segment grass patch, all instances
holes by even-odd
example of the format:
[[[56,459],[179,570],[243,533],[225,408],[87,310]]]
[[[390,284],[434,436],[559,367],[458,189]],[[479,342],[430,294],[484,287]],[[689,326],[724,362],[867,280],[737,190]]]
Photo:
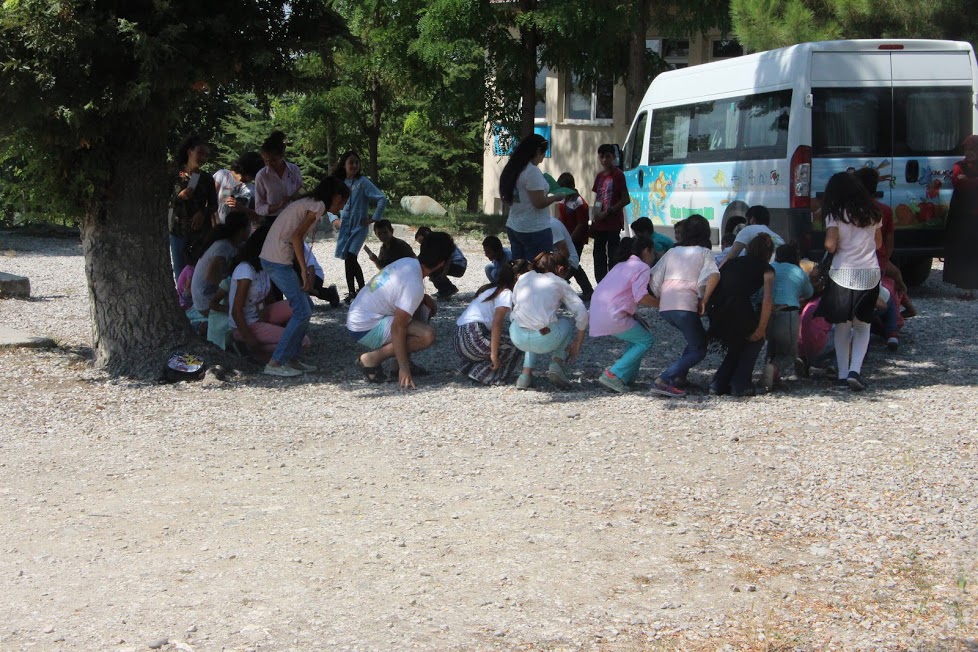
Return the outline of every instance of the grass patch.
[[[403,224],[414,227],[427,226],[435,230],[446,231],[454,235],[499,235],[505,231],[505,217],[501,215],[450,211],[445,216],[422,215],[424,216],[413,215],[398,207],[390,207],[384,212],[384,217],[395,224]]]

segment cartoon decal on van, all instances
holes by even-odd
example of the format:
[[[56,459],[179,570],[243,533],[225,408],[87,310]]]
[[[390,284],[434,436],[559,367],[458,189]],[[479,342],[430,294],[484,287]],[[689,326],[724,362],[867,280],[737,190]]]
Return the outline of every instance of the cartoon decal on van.
[[[725,213],[725,208],[735,202],[744,202],[749,199],[771,203],[765,194],[781,184],[783,172],[767,166],[744,169],[735,162],[708,167],[704,165],[663,165],[644,168],[644,172],[650,180],[647,188],[638,194],[633,194],[634,206],[628,214],[635,216],[647,216],[657,225],[670,226],[695,214],[702,215],[716,227]]]
[[[839,160],[838,165],[852,164],[833,172],[852,172],[861,167],[873,168],[879,173],[881,187],[888,187],[892,190],[891,203],[894,215],[894,224],[896,228],[942,228],[950,205],[942,201],[941,191],[944,186],[939,170],[936,175],[931,167],[923,166],[917,182],[917,189],[905,188],[899,189],[897,178],[892,173],[892,160],[884,159],[878,165],[872,160],[863,162]],[[822,201],[820,191],[812,200],[812,210],[818,214]],[[827,178],[823,180],[817,179],[813,188],[824,188]],[[813,225],[818,229],[824,228],[820,219]]]

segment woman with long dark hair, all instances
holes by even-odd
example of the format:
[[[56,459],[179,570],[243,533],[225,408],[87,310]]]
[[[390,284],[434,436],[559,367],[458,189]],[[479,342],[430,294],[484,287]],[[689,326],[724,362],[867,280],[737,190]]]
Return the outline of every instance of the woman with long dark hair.
[[[943,281],[955,285],[963,291],[958,298],[969,301],[975,299],[975,290],[978,286],[978,258],[975,254],[975,247],[978,242],[978,135],[971,135],[964,142],[964,159],[954,165],[952,172],[953,193],[947,218]]]
[[[204,139],[194,134],[187,137],[179,146],[175,157],[176,177],[169,228],[170,232],[169,240],[174,276],[176,280],[186,264],[184,254],[185,248],[206,236],[217,210],[217,193],[213,177],[200,168],[207,163],[210,153],[210,147]]]
[[[308,327],[312,305],[307,292],[312,289],[313,283],[305,257],[304,239],[315,227],[326,211],[337,212],[341,210],[349,194],[349,189],[333,177],[325,177],[309,195],[291,202],[271,225],[260,255],[262,267],[289,302],[292,314],[264,372],[268,375],[288,377],[315,370],[315,366],[302,363],[298,359],[302,342]],[[299,270],[298,274],[293,265],[297,260]]]
[[[870,326],[873,320],[880,287],[881,273],[876,252],[882,246],[881,215],[870,194],[854,174],[842,172],[834,175],[828,181],[823,198],[822,212],[825,217],[825,250],[832,258],[828,273],[828,280],[817,313],[835,326],[835,342],[838,371],[837,389],[860,391],[866,388],[861,369],[870,342]]]
[[[358,256],[365,243],[371,224],[381,220],[389,202],[385,194],[368,178],[361,173],[361,159],[356,151],[347,151],[340,159],[332,172],[333,176],[342,181],[350,191],[350,198],[339,219],[335,257],[344,261],[348,291],[345,301],[348,305],[365,283],[362,268],[358,261]],[[368,215],[368,202],[374,202],[376,207],[372,217]]]
[[[549,184],[538,167],[545,157],[549,144],[543,137],[533,134],[521,140],[500,175],[500,190],[502,201],[510,207],[506,227],[510,241],[513,259],[534,260],[540,253],[551,252],[553,243],[550,225],[550,207],[558,198],[548,194]]]
[[[286,160],[286,135],[281,131],[274,131],[263,143],[260,149],[260,155],[265,165],[255,176],[255,210],[257,214],[263,216],[270,222],[274,221],[287,205],[297,198],[303,184],[302,174],[298,166]]]

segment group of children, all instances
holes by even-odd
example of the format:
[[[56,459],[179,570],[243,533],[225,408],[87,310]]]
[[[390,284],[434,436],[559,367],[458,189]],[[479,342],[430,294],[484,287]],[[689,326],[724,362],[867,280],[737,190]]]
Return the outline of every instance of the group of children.
[[[620,239],[628,197],[610,145],[598,151],[602,169],[592,187],[597,199],[592,210],[581,197],[570,174],[562,174],[554,187],[536,168],[548,146],[541,137],[522,140],[502,175],[501,188],[512,204],[507,228],[510,248],[494,235],[483,240],[487,282],[457,320],[453,345],[465,375],[483,384],[507,383],[523,359],[516,387],[532,388],[538,356],[550,355],[546,376],[556,387],[569,387],[568,367],[576,359],[587,336],[617,338],[627,344],[624,354],[598,376],[598,383],[615,392],[630,391],[654,339],[639,307],[657,308],[662,319],[682,334],[687,346],[651,383],[651,392],[668,397],[683,397],[691,368],[703,361],[711,344],[725,354],[709,388],[714,394],[754,395],[753,370],[766,341],[768,350],[761,382],[769,389],[792,364],[802,376],[835,345],[841,384],[862,390],[861,364],[870,325],[877,320],[892,349],[897,347],[901,300],[913,311],[901,279],[888,259],[886,207],[872,203],[872,180],[862,172],[834,178],[826,190],[827,247],[837,258],[803,271],[796,250],[770,228],[768,210],[756,205],[726,238],[719,256],[712,249],[709,221],[696,214],[675,225],[676,241],[655,232],[648,217],[631,222],[632,237]],[[352,339],[367,349],[356,364],[370,382],[396,380],[406,388],[427,371],[411,361],[411,353],[433,345],[437,301],[425,293],[425,278],[430,279],[442,301],[459,293],[451,279],[465,275],[468,261],[449,235],[421,227],[415,236],[419,254],[382,217],[388,199],[360,171],[360,157],[349,151],[311,192],[303,190],[301,170],[286,160],[284,134],[275,131],[257,153],[244,154],[230,169],[210,177],[200,170],[210,151],[200,139],[188,139],[178,153],[179,172],[171,224],[171,247],[180,301],[192,323],[220,347],[238,346],[265,365],[265,374],[294,377],[315,368],[300,358],[311,343],[306,335],[314,296],[338,307],[339,291],[325,283],[323,270],[306,241],[327,213],[338,233],[335,257],[344,261],[348,290],[346,327]],[[580,264],[588,240],[594,241],[595,287]],[[361,249],[379,271],[366,283],[358,259]],[[381,245],[376,254],[365,243],[371,226]],[[382,363],[393,357],[395,365],[386,373]],[[580,286],[581,295],[571,289],[571,279]]]

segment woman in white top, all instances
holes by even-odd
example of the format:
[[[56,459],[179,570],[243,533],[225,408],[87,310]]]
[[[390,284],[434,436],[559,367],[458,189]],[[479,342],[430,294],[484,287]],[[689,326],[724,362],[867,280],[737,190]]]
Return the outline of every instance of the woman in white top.
[[[303,184],[302,174],[298,166],[285,160],[285,133],[276,130],[262,144],[260,154],[266,166],[257,173],[255,180],[255,210],[258,215],[265,216],[269,222],[274,221],[286,206],[295,199]]]
[[[832,176],[826,186],[821,211],[826,217],[825,251],[832,256],[826,288],[816,313],[835,325],[835,343],[838,368],[837,389],[864,390],[866,385],[861,375],[861,368],[870,342],[870,328],[879,292],[881,274],[876,253],[882,245],[881,215],[869,193],[852,173],[842,172]]]
[[[583,302],[561,275],[567,263],[560,255],[541,252],[533,262],[533,270],[521,275],[514,288],[512,316],[510,335],[514,344],[525,353],[523,370],[517,381],[517,389],[529,389],[532,385],[532,377],[537,355],[550,353],[552,357],[548,372],[548,378],[555,386],[567,389],[570,385],[564,365],[572,363],[579,353],[588,329],[588,313]],[[562,304],[574,315],[574,321],[558,317],[558,311]]]
[[[504,383],[515,369],[518,362],[518,351],[504,332],[504,323],[512,308],[512,291],[518,277],[512,263],[505,263],[499,268],[496,280],[480,289],[475,299],[458,318],[454,344],[455,350],[462,362],[461,371],[474,381],[487,385]]]
[[[278,346],[264,370],[267,375],[282,376],[295,376],[308,371],[314,371],[316,367],[299,362],[300,345],[308,327],[312,305],[308,293],[314,285],[305,258],[304,238],[309,235],[328,208],[332,211],[340,211],[349,195],[349,190],[340,180],[328,176],[316,186],[310,196],[299,199],[289,204],[271,225],[260,256],[262,268],[267,271],[271,279],[288,300],[292,313]],[[292,265],[298,263],[299,275]]]
[[[505,166],[500,177],[500,191],[502,200],[510,207],[506,225],[514,259],[534,260],[538,254],[552,251],[553,242],[550,227],[550,206],[558,200],[556,196],[548,194],[550,186],[538,166],[544,159],[549,143],[542,137],[534,133],[521,141]]]

